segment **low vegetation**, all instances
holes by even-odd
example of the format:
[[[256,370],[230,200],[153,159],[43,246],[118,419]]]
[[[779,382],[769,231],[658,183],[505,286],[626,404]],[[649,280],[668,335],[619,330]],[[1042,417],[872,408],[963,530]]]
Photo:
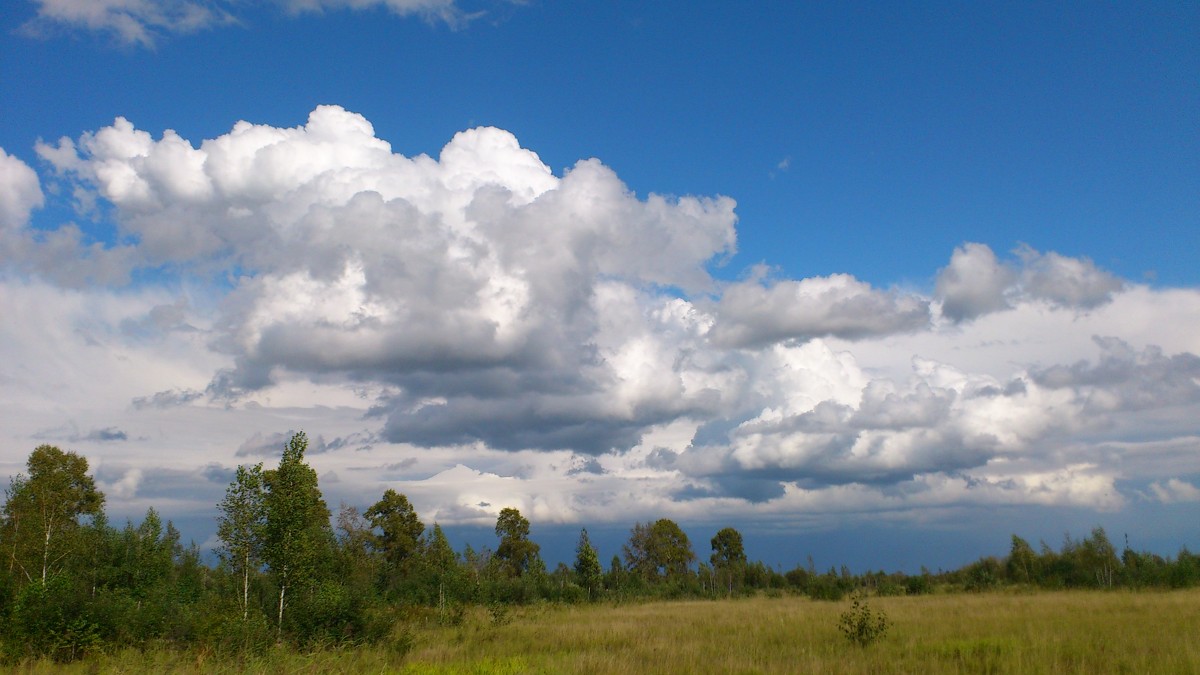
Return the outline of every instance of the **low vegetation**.
[[[613,672],[617,671],[886,672],[1195,672],[1200,618],[1196,589],[1200,582],[1200,558],[1184,549],[1173,559],[1113,546],[1103,528],[1055,549],[1043,543],[1038,550],[1014,534],[1008,556],[983,558],[959,570],[913,575],[798,566],[787,573],[747,559],[739,531],[724,527],[713,536],[708,560],[700,560],[685,532],[669,518],[633,525],[628,541],[605,569],[585,530],[581,532],[574,563],[547,570],[527,519],[514,508],[501,509],[496,525],[497,546],[453,551],[439,525],[426,528],[405,496],[390,489],[365,509],[342,505],[335,522],[304,456],[308,441],[301,432],[288,441],[276,468],[239,467],[217,511],[221,544],[216,567],[204,564],[196,545],[182,546],[180,533],[150,508],[140,524],[109,525],[86,458],[43,445],[30,454],[27,473],[11,480],[0,519],[0,663],[28,672],[80,667],[89,671],[298,672],[354,671],[469,672]]]
[[[1192,673],[1200,669],[1200,614],[1200,591],[1146,592],[1052,591],[1006,591],[871,598],[894,622],[886,636],[864,649],[845,642],[838,629],[839,616],[850,602],[821,602],[798,596],[589,605],[538,604],[513,608],[510,620],[496,624],[485,607],[471,607],[456,625],[439,621],[436,612],[417,613],[406,620],[412,649],[403,655],[382,646],[330,647],[301,651],[278,645],[256,653],[224,654],[200,648],[181,650],[156,647],[103,652],[71,664],[57,664],[47,659],[22,661],[15,670],[22,673],[144,672],[219,673],[259,673],[394,672],[414,674],[700,672],[791,673]]]

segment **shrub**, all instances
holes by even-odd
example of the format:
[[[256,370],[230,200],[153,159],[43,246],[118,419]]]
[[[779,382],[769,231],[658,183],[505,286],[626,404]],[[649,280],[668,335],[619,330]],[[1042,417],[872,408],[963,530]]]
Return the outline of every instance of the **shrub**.
[[[867,604],[865,593],[859,592],[852,595],[852,607],[840,616],[839,629],[848,641],[861,647],[865,647],[882,638],[891,624],[882,610],[875,611]]]

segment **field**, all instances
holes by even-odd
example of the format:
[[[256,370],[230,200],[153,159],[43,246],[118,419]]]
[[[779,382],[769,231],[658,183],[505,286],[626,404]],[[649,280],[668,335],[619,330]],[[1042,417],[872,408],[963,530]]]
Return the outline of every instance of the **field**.
[[[838,619],[850,602],[823,602],[795,597],[586,606],[535,606],[491,613],[483,607],[471,610],[456,627],[422,622],[410,627],[411,651],[402,656],[383,648],[334,650],[305,654],[284,650],[257,656],[223,659],[212,653],[163,650],[117,652],[66,666],[40,662],[21,664],[17,672],[213,672],[316,673],[320,672],[501,673],[1200,673],[1200,590],[1168,592],[1054,592],[958,594],[870,599],[871,607],[885,611],[893,626],[881,640],[865,648],[851,645],[838,630]]]

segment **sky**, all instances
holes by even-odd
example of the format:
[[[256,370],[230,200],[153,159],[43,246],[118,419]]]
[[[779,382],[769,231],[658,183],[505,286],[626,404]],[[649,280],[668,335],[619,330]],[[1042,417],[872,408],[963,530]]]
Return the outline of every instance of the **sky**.
[[[1011,533],[1055,546],[1105,526],[1112,541],[1168,555],[1200,547],[1200,5],[1188,3],[791,3],[439,0],[12,0],[0,21],[0,477],[20,472],[31,449],[45,442],[87,455],[115,522],[156,509],[206,549],[215,545],[215,508],[239,463],[275,463],[288,436],[304,429],[327,502],[366,508],[390,488],[408,495],[426,524],[441,523],[459,544],[495,545],[490,529],[502,507],[520,508],[551,563],[570,559],[581,526],[609,559],[636,523],[671,517],[686,528],[702,561],[718,528],[740,528],[751,557],[785,569],[805,564],[912,570],[956,567],[984,555],[1004,555]]]

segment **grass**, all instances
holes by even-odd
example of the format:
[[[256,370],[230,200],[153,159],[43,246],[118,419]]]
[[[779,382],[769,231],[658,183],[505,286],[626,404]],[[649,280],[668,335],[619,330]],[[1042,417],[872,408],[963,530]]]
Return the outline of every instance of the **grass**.
[[[1006,592],[869,599],[872,607],[884,610],[893,624],[884,639],[866,648],[851,645],[838,630],[838,619],[850,602],[822,602],[792,597],[588,606],[538,606],[513,609],[506,623],[495,623],[485,607],[472,609],[460,626],[414,625],[414,649],[403,657],[382,648],[320,651],[306,655],[284,649],[260,655],[225,659],[200,651],[126,650],[63,667],[40,661],[20,665],[17,673],[161,672],[254,673],[398,672],[416,674],[591,673],[1200,673],[1200,590],[1168,592]]]

